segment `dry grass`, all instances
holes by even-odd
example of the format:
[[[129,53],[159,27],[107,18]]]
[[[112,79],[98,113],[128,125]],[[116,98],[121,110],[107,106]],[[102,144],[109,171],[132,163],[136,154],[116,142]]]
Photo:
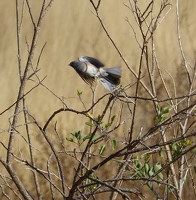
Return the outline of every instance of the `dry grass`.
[[[76,90],[83,91],[83,97],[91,95],[90,89],[67,64],[81,55],[88,55],[96,57],[104,62],[108,66],[120,65],[123,69],[123,75],[122,84],[125,85],[133,78],[124,65],[124,64],[102,30],[98,21],[94,15],[90,12],[91,6],[88,1],[83,2],[75,1],[60,1],[54,3],[50,12],[46,17],[41,33],[38,47],[37,56],[44,43],[47,42],[47,44],[40,62],[40,77],[47,75],[47,79],[43,82],[56,94],[67,98],[71,98],[71,108],[81,108],[81,105],[77,105],[78,101],[72,97],[76,97]],[[6,0],[2,0],[0,4],[2,23],[1,21],[0,41],[1,39],[0,54],[1,76],[1,110],[5,109],[15,100],[18,90],[19,81],[17,64],[15,12],[15,3],[8,4]],[[114,3],[110,0],[107,4],[100,8],[103,20],[108,30],[130,65],[135,67],[136,71],[139,61],[139,50],[132,32],[126,21],[126,17],[131,17],[130,11],[119,1]],[[174,77],[181,61],[181,57],[178,42],[176,36],[176,25],[175,6],[171,11],[161,25],[156,33],[156,46],[157,56],[162,70],[167,69]],[[181,30],[182,41],[188,60],[193,64],[195,57],[196,42],[194,39],[195,28],[194,23],[194,12],[196,5],[194,1],[180,2]],[[40,121],[45,119],[56,109],[61,105],[56,99],[43,88],[40,88],[33,91],[27,100],[29,105],[34,106],[29,108],[35,114],[39,113],[41,117]],[[22,54],[25,59],[27,55],[27,50],[25,42],[25,36],[28,42],[32,31],[32,26],[24,23],[24,27],[25,31],[22,35],[23,49]],[[7,119],[13,112],[9,112],[1,121],[2,129],[6,129],[8,126]],[[39,11],[39,5],[32,6],[34,14]],[[26,9],[25,19],[28,20],[29,17]],[[101,95],[105,92],[100,85]]]

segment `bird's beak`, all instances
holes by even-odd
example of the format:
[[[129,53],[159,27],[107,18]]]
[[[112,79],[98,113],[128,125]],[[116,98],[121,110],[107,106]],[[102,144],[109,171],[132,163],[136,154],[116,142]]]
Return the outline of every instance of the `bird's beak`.
[[[72,67],[73,67],[73,63],[75,62],[72,62],[68,65]]]

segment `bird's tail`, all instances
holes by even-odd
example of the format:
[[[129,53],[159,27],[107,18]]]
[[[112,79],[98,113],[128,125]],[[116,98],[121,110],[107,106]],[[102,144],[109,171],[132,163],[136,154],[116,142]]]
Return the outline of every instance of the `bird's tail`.
[[[121,73],[122,75],[121,67],[117,66],[119,67],[108,68],[104,68],[105,72],[106,72],[106,76],[103,76],[99,77],[99,79],[104,86],[108,91],[110,91],[114,90],[114,88],[120,83]]]

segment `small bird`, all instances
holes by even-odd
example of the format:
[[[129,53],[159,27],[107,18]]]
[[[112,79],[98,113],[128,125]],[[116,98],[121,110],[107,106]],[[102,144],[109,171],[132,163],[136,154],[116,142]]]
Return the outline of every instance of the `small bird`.
[[[91,86],[94,84],[95,80],[95,78],[98,78],[105,88],[110,92],[114,90],[116,86],[120,83],[121,73],[122,75],[121,67],[105,68],[103,63],[96,59],[91,57],[85,56],[80,56],[77,61],[74,61],[69,64],[69,66],[73,67],[75,70],[85,82]]]

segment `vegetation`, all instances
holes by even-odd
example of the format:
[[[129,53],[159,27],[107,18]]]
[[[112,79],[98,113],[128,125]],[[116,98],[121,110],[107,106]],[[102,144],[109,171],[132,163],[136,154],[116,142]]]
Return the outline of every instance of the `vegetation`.
[[[2,25],[9,34],[0,33],[2,43],[0,51],[6,55],[1,58],[1,66],[9,66],[6,70],[2,68],[2,104],[0,113],[1,121],[0,161],[1,165],[0,176],[1,199],[131,199],[194,199],[196,195],[196,139],[196,68],[195,63],[191,61],[196,49],[195,42],[190,40],[195,34],[189,17],[194,6],[189,1],[185,5],[187,9],[180,10],[180,1],[164,0],[159,1],[149,0],[144,2],[140,0],[112,1],[91,0],[83,2],[44,0],[37,2],[28,0],[20,1],[16,0],[14,4],[10,5],[9,19],[7,23]],[[108,93],[98,83],[92,88],[85,84],[74,71],[66,65],[80,55],[88,55],[104,61],[108,65],[118,63],[122,66],[123,74],[121,83],[114,92]],[[2,16],[6,19],[6,11],[8,5],[7,1],[1,1]],[[59,15],[64,13],[65,19]]]

